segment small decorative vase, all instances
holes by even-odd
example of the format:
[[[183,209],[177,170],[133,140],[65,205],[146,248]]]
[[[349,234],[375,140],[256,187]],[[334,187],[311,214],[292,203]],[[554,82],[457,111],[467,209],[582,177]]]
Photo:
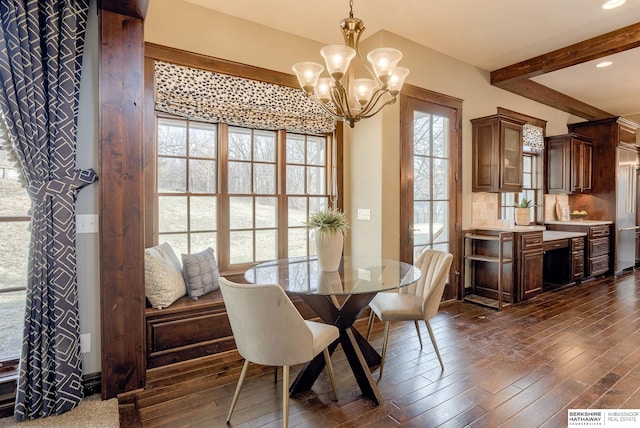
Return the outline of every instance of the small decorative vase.
[[[530,208],[515,208],[515,221],[516,225],[529,225],[530,223]]]
[[[316,232],[316,249],[319,267],[322,272],[330,272],[337,271],[341,260],[344,240],[344,235],[339,232],[327,234],[327,233],[320,234]]]

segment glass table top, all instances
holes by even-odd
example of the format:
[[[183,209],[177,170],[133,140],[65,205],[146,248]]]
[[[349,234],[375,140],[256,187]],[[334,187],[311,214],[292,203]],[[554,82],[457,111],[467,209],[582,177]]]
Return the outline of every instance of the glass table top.
[[[247,270],[244,278],[251,283],[258,284],[279,284],[289,294],[346,295],[385,291],[411,285],[419,280],[421,272],[418,268],[410,264],[394,260],[368,257],[343,257],[337,272],[323,272],[319,270],[316,256],[277,260],[261,263]]]

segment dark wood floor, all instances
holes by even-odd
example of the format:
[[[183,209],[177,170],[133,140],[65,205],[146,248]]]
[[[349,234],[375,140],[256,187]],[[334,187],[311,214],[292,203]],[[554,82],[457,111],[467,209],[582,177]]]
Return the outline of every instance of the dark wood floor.
[[[302,427],[500,427],[563,427],[567,425],[567,410],[573,408],[640,408],[640,272],[634,272],[614,278],[603,278],[538,296],[524,304],[512,306],[500,312],[463,302],[444,303],[432,324],[446,367],[441,371],[427,333],[423,330],[424,348],[421,352],[412,322],[393,324],[384,375],[379,384],[384,403],[377,407],[361,395],[340,348],[332,356],[340,400],[334,403],[327,375],[322,374],[310,392],[295,396],[290,402],[290,425]],[[197,364],[148,372],[148,389],[121,399],[121,426],[168,427],[222,427],[242,364],[236,353],[226,353],[223,359],[203,359]],[[272,368],[252,366],[231,421],[233,427],[278,427],[282,425],[281,378],[275,385]],[[371,340],[380,350],[382,341],[382,324],[377,321]],[[364,332],[365,321],[355,324]]]

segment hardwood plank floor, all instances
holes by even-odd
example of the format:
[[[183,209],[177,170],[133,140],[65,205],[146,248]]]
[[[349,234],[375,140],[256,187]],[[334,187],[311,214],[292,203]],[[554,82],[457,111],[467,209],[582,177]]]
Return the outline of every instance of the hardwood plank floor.
[[[336,427],[567,427],[567,410],[573,408],[640,408],[640,270],[615,277],[607,277],[539,295],[523,304],[514,305],[500,312],[465,302],[445,302],[431,323],[446,367],[442,371],[423,325],[424,346],[421,352],[413,323],[393,323],[384,374],[378,385],[385,403],[378,407],[362,396],[341,349],[337,350],[332,358],[340,400],[335,403],[327,376],[322,374],[311,390],[290,399],[290,427]],[[223,427],[242,363],[236,351],[183,364],[148,371],[147,389],[120,395],[121,426],[153,427]],[[281,378],[274,384],[273,369],[252,364],[231,421],[230,427],[278,427],[282,425]],[[383,325],[377,320],[370,341],[381,350]],[[364,333],[367,321],[362,319],[355,324]],[[295,366],[292,370],[292,380],[300,368]]]

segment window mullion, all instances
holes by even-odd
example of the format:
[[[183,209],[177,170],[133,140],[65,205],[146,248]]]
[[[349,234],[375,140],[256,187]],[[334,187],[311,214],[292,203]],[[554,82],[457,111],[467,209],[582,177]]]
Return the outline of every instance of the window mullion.
[[[228,249],[230,248],[230,224],[229,219],[230,215],[230,211],[229,207],[230,201],[228,190],[228,161],[229,127],[225,124],[219,124],[219,158],[218,167],[219,173],[218,177],[219,183],[219,187],[218,191],[219,199],[217,214],[218,218],[218,261],[222,272],[228,271],[230,264],[230,258]]]
[[[288,200],[286,190],[286,139],[287,133],[283,130],[277,131],[276,150],[276,188],[278,205],[277,209],[278,215],[278,259],[286,258],[288,254]]]

